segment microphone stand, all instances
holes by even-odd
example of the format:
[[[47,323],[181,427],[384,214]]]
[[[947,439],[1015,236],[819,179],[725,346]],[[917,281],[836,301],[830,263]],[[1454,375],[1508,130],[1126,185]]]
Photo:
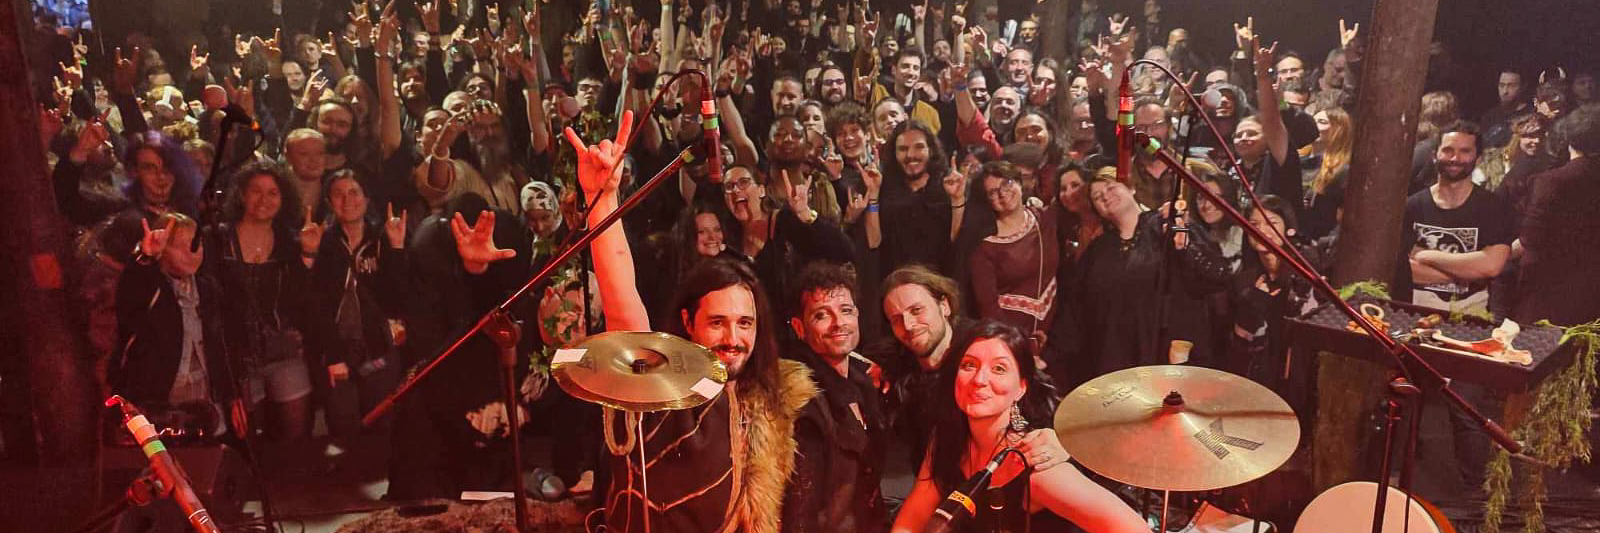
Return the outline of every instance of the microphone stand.
[[[518,384],[516,377],[517,356],[516,349],[521,337],[522,326],[506,313],[490,313],[494,318],[488,326],[488,333],[497,346],[504,389],[505,401],[511,444],[514,475],[512,476],[513,500],[516,529],[519,533],[528,533],[533,530],[529,527],[522,473],[523,469],[522,452],[517,398]]]
[[[1188,171],[1173,157],[1160,149],[1160,143],[1152,139],[1146,133],[1135,132],[1135,146],[1162,160],[1196,191],[1204,195],[1253,238],[1265,246],[1269,252],[1283,260],[1294,271],[1309,282],[1312,288],[1333,304],[1396,359],[1396,365],[1402,372],[1411,369],[1418,370],[1438,383],[1438,389],[1452,405],[1470,418],[1498,445],[1515,457],[1526,459],[1522,454],[1523,446],[1502,427],[1475,408],[1450,387],[1451,380],[1423,358],[1410,346],[1395,339],[1387,332],[1382,331],[1339,296],[1337,291],[1311,267],[1295,259],[1283,246],[1270,240],[1265,232],[1249,224],[1248,220],[1218,194],[1203,186],[1199,179]],[[1372,533],[1382,533],[1383,519],[1387,498],[1389,472],[1385,471],[1379,475],[1372,527]],[[1390,467],[1388,457],[1393,441],[1386,436],[1386,448],[1382,467],[1386,470]],[[1398,408],[1392,408],[1390,415],[1391,432],[1395,421],[1402,416]],[[1408,437],[1414,441],[1407,445],[1407,452],[1414,454],[1415,431]],[[1409,495],[1409,486],[1401,486],[1401,490]],[[1408,457],[1405,464],[1411,464],[1414,458]],[[1410,480],[1402,479],[1404,485]]]
[[[588,247],[591,242],[628,212],[632,210],[685,164],[695,159],[691,147],[683,150],[672,162],[619,204],[618,208],[594,227],[583,230],[576,229],[569,239],[577,238],[569,246],[547,262],[542,269],[493,309],[484,314],[473,326],[430,362],[417,372],[363,417],[363,426],[370,427],[396,405],[399,399],[408,393],[443,361],[458,350],[465,341],[483,329],[498,314],[509,312],[510,306],[527,293],[536,285],[545,281],[554,274],[557,268]],[[636,132],[650,119],[649,112],[659,104],[666,91],[684,76],[694,75],[699,76],[704,87],[710,87],[710,80],[702,70],[687,69],[672,76],[666,85],[661,88],[642,116],[638,117],[635,127]],[[582,211],[581,219],[587,221],[592,205]],[[580,286],[587,287],[588,279],[580,279]],[[506,398],[509,409],[514,398]],[[630,145],[638,136],[628,139]],[[581,191],[578,200],[583,201]],[[587,321],[587,310],[583,318]]]
[[[1170,305],[1169,298],[1172,287],[1171,274],[1168,267],[1171,260],[1168,253],[1162,253],[1160,257],[1161,265],[1157,273],[1156,290],[1158,299],[1157,320],[1157,329],[1151,353],[1158,354],[1162,353],[1162,341],[1166,339],[1170,330],[1167,320]],[[1166,223],[1164,229],[1165,240],[1170,241],[1179,233],[1191,231],[1187,225],[1184,229],[1177,226],[1177,219],[1187,208],[1187,200],[1182,194],[1181,179],[1175,178],[1171,188],[1171,193],[1167,205],[1171,206],[1166,216]],[[1192,147],[1195,129],[1195,119],[1190,119],[1184,134],[1179,166],[1184,166],[1189,156],[1188,150]],[[1188,90],[1179,85],[1175,85],[1171,90]],[[1168,364],[1180,364],[1170,360],[1170,347]],[[1200,109],[1194,108],[1192,112],[1198,113]]]
[[[682,151],[678,158],[646,182],[634,193],[621,203],[615,211],[589,229],[582,231],[574,242],[551,259],[541,270],[494,308],[487,312],[469,329],[439,355],[422,368],[368,413],[363,419],[363,424],[369,427],[390,410],[421,381],[458,350],[468,340],[496,320],[508,320],[499,316],[508,314],[511,306],[539,284],[547,280],[565,263],[580,252],[587,249],[588,245],[610,227],[621,220],[622,216],[636,208],[650,193],[667,181],[687,162],[694,159],[691,147]],[[506,398],[508,410],[514,408],[515,395]]]

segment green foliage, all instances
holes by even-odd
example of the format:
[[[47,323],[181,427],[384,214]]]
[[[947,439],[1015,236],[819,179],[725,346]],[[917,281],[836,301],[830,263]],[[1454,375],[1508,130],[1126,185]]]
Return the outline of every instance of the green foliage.
[[[1352,283],[1343,287],[1338,290],[1338,294],[1341,299],[1349,300],[1358,296],[1362,296],[1387,300],[1392,300],[1384,283],[1374,280],[1367,280]]]
[[[1600,321],[1567,328],[1563,336],[1562,342],[1575,341],[1577,352],[1571,366],[1549,377],[1539,385],[1524,420],[1513,432],[1513,437],[1525,445],[1525,453],[1556,469],[1566,469],[1574,460],[1588,461],[1592,454],[1586,436],[1591,424],[1589,410],[1596,387],[1595,362],[1600,346]],[[1509,454],[1504,450],[1498,450],[1487,467],[1488,475],[1483,487],[1486,493],[1484,533],[1498,533],[1511,490],[1512,472]],[[1542,468],[1526,468],[1522,484],[1518,488],[1517,504],[1525,510],[1523,533],[1538,533],[1544,531],[1542,503],[1546,494]]]

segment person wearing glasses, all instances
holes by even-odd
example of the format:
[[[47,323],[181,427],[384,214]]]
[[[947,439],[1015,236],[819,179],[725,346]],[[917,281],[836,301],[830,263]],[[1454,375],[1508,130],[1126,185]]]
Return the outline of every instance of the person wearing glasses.
[[[1057,287],[1055,275],[1060,257],[1060,244],[1056,237],[1056,217],[1042,216],[1043,211],[1025,205],[1021,171],[1014,164],[1004,161],[994,161],[984,164],[978,171],[977,180],[994,215],[993,229],[978,244],[970,260],[970,280],[978,318],[996,320],[1018,328],[1033,341],[1036,354],[1044,344],[1045,334],[1055,315]]]
[[[811,185],[807,176],[796,176],[784,171],[775,179],[743,163],[735,163],[725,171],[722,186],[727,207],[735,222],[726,233],[727,247],[741,258],[752,263],[755,272],[769,294],[787,294],[788,265],[819,259],[842,263],[854,261],[854,252],[850,242],[837,223],[821,217],[810,205]],[[768,191],[769,187],[784,187],[784,201],[780,202]]]

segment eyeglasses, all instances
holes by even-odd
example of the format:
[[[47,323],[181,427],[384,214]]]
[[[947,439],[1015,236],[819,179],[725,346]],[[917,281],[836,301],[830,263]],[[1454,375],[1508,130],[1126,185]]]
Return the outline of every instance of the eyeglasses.
[[[755,183],[753,177],[745,176],[732,181],[724,182],[722,186],[724,193],[731,193],[748,189]]]

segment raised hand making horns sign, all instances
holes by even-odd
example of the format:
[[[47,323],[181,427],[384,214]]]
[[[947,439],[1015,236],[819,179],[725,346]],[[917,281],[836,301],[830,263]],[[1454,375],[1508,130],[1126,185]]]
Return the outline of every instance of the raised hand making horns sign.
[[[564,132],[569,142],[577,152],[579,181],[588,201],[592,204],[601,195],[608,192],[614,193],[620,184],[621,176],[621,162],[631,139],[633,128],[633,114],[630,110],[624,112],[615,141],[609,140],[602,140],[594,146],[587,146],[573,129],[568,127]]]

